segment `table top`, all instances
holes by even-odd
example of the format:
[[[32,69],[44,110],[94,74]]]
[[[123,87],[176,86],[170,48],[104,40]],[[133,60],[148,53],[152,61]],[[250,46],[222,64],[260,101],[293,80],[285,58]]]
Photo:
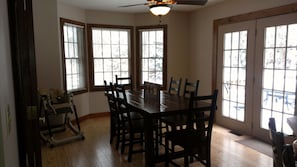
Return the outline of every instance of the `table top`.
[[[128,104],[133,108],[137,110],[143,114],[148,114],[148,115],[157,117],[164,116],[172,115],[185,111],[189,109],[189,105],[190,99],[185,97],[174,95],[169,94],[164,91],[160,91],[160,103],[155,102],[149,102],[145,101],[143,91],[130,91],[130,90],[126,92],[127,100]],[[203,103],[196,104],[197,108],[201,108],[206,107],[204,108],[210,107],[210,104],[205,102]]]

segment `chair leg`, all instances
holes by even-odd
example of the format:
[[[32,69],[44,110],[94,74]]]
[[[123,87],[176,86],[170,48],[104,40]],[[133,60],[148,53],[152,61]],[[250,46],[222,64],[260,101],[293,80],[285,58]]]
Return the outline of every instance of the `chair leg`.
[[[210,167],[211,167],[211,165],[210,154],[207,155],[207,161],[206,159],[207,163],[206,161],[207,165],[205,166]]]
[[[121,128],[119,124],[118,124],[116,138],[117,138],[116,145],[116,150],[118,150],[121,138],[121,129],[119,128]]]
[[[155,134],[155,155],[158,156],[159,152],[159,133],[158,129],[156,129]]]
[[[114,126],[115,122],[114,123],[113,118],[111,114],[110,125],[110,144],[112,144],[115,133],[115,124]]]
[[[165,138],[165,167],[169,167],[169,160],[170,162],[169,153],[169,142],[167,138]]]
[[[122,131],[122,136],[121,134],[122,138],[122,141],[121,144],[122,142],[121,147],[121,154],[123,154],[125,150],[126,140],[126,133],[124,129]]]
[[[189,162],[188,158],[189,158],[187,153],[185,153],[184,158],[184,167],[189,167]]]
[[[134,133],[130,133],[129,142],[129,147],[128,158],[128,162],[131,162],[132,158],[133,148],[134,137]]]

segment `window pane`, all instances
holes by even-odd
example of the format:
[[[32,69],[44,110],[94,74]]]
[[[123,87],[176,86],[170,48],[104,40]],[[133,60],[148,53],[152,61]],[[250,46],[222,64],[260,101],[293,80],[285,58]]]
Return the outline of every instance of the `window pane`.
[[[128,31],[120,31],[120,44],[123,44],[128,45],[129,40],[128,39],[128,34],[129,36]]]
[[[270,48],[275,46],[275,27],[270,27],[266,28],[265,38],[268,40],[265,40],[265,46],[266,48]]]
[[[117,31],[111,31],[111,44],[119,44],[120,42],[120,33]]]
[[[297,24],[292,24],[288,26],[288,47],[293,47],[295,46],[296,48],[297,44],[296,36],[297,32]]]
[[[128,58],[129,53],[128,46],[129,45],[120,45],[120,57],[123,58]]]
[[[110,36],[111,32],[107,30],[102,30],[102,38],[103,44],[108,44],[106,45],[110,44],[111,41]]]
[[[276,35],[276,47],[285,47],[286,45],[287,30],[287,26],[277,26],[276,31],[277,32]]]

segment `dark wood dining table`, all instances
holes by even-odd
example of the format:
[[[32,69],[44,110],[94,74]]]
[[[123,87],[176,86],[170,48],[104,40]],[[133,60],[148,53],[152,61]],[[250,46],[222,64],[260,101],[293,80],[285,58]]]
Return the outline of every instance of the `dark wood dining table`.
[[[160,91],[160,102],[148,102],[144,97],[143,91],[139,90],[127,90],[126,94],[127,98],[128,105],[135,111],[140,113],[144,117],[145,129],[145,167],[153,167],[158,160],[159,156],[155,155],[154,148],[153,125],[154,125],[153,121],[161,118],[161,117],[179,114],[188,110],[189,104],[190,99],[181,96],[173,95],[169,94],[164,91]],[[209,110],[211,104],[205,103],[198,103],[199,109],[200,111]]]

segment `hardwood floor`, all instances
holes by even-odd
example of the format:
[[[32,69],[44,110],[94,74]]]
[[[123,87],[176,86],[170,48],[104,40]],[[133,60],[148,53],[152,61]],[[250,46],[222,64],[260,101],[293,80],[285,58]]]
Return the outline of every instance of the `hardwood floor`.
[[[127,163],[127,150],[124,154],[120,154],[115,148],[114,144],[110,145],[109,142],[109,117],[100,117],[98,118],[92,118],[81,122],[81,128],[85,135],[86,139],[82,141],[78,141],[53,148],[50,148],[44,145],[42,148],[42,161],[43,167],[139,167],[144,166],[144,154],[141,153],[133,155],[132,163]],[[264,154],[258,152],[235,141],[238,141],[246,136],[237,136],[228,132],[228,130],[216,125],[215,125],[213,130],[212,143],[212,151],[211,155],[212,163],[212,167],[273,167],[273,162],[272,158]],[[193,163],[190,167],[198,167],[203,166],[198,162]],[[161,167],[165,165],[161,163],[155,166]],[[181,159],[176,162],[182,164],[183,160]]]

